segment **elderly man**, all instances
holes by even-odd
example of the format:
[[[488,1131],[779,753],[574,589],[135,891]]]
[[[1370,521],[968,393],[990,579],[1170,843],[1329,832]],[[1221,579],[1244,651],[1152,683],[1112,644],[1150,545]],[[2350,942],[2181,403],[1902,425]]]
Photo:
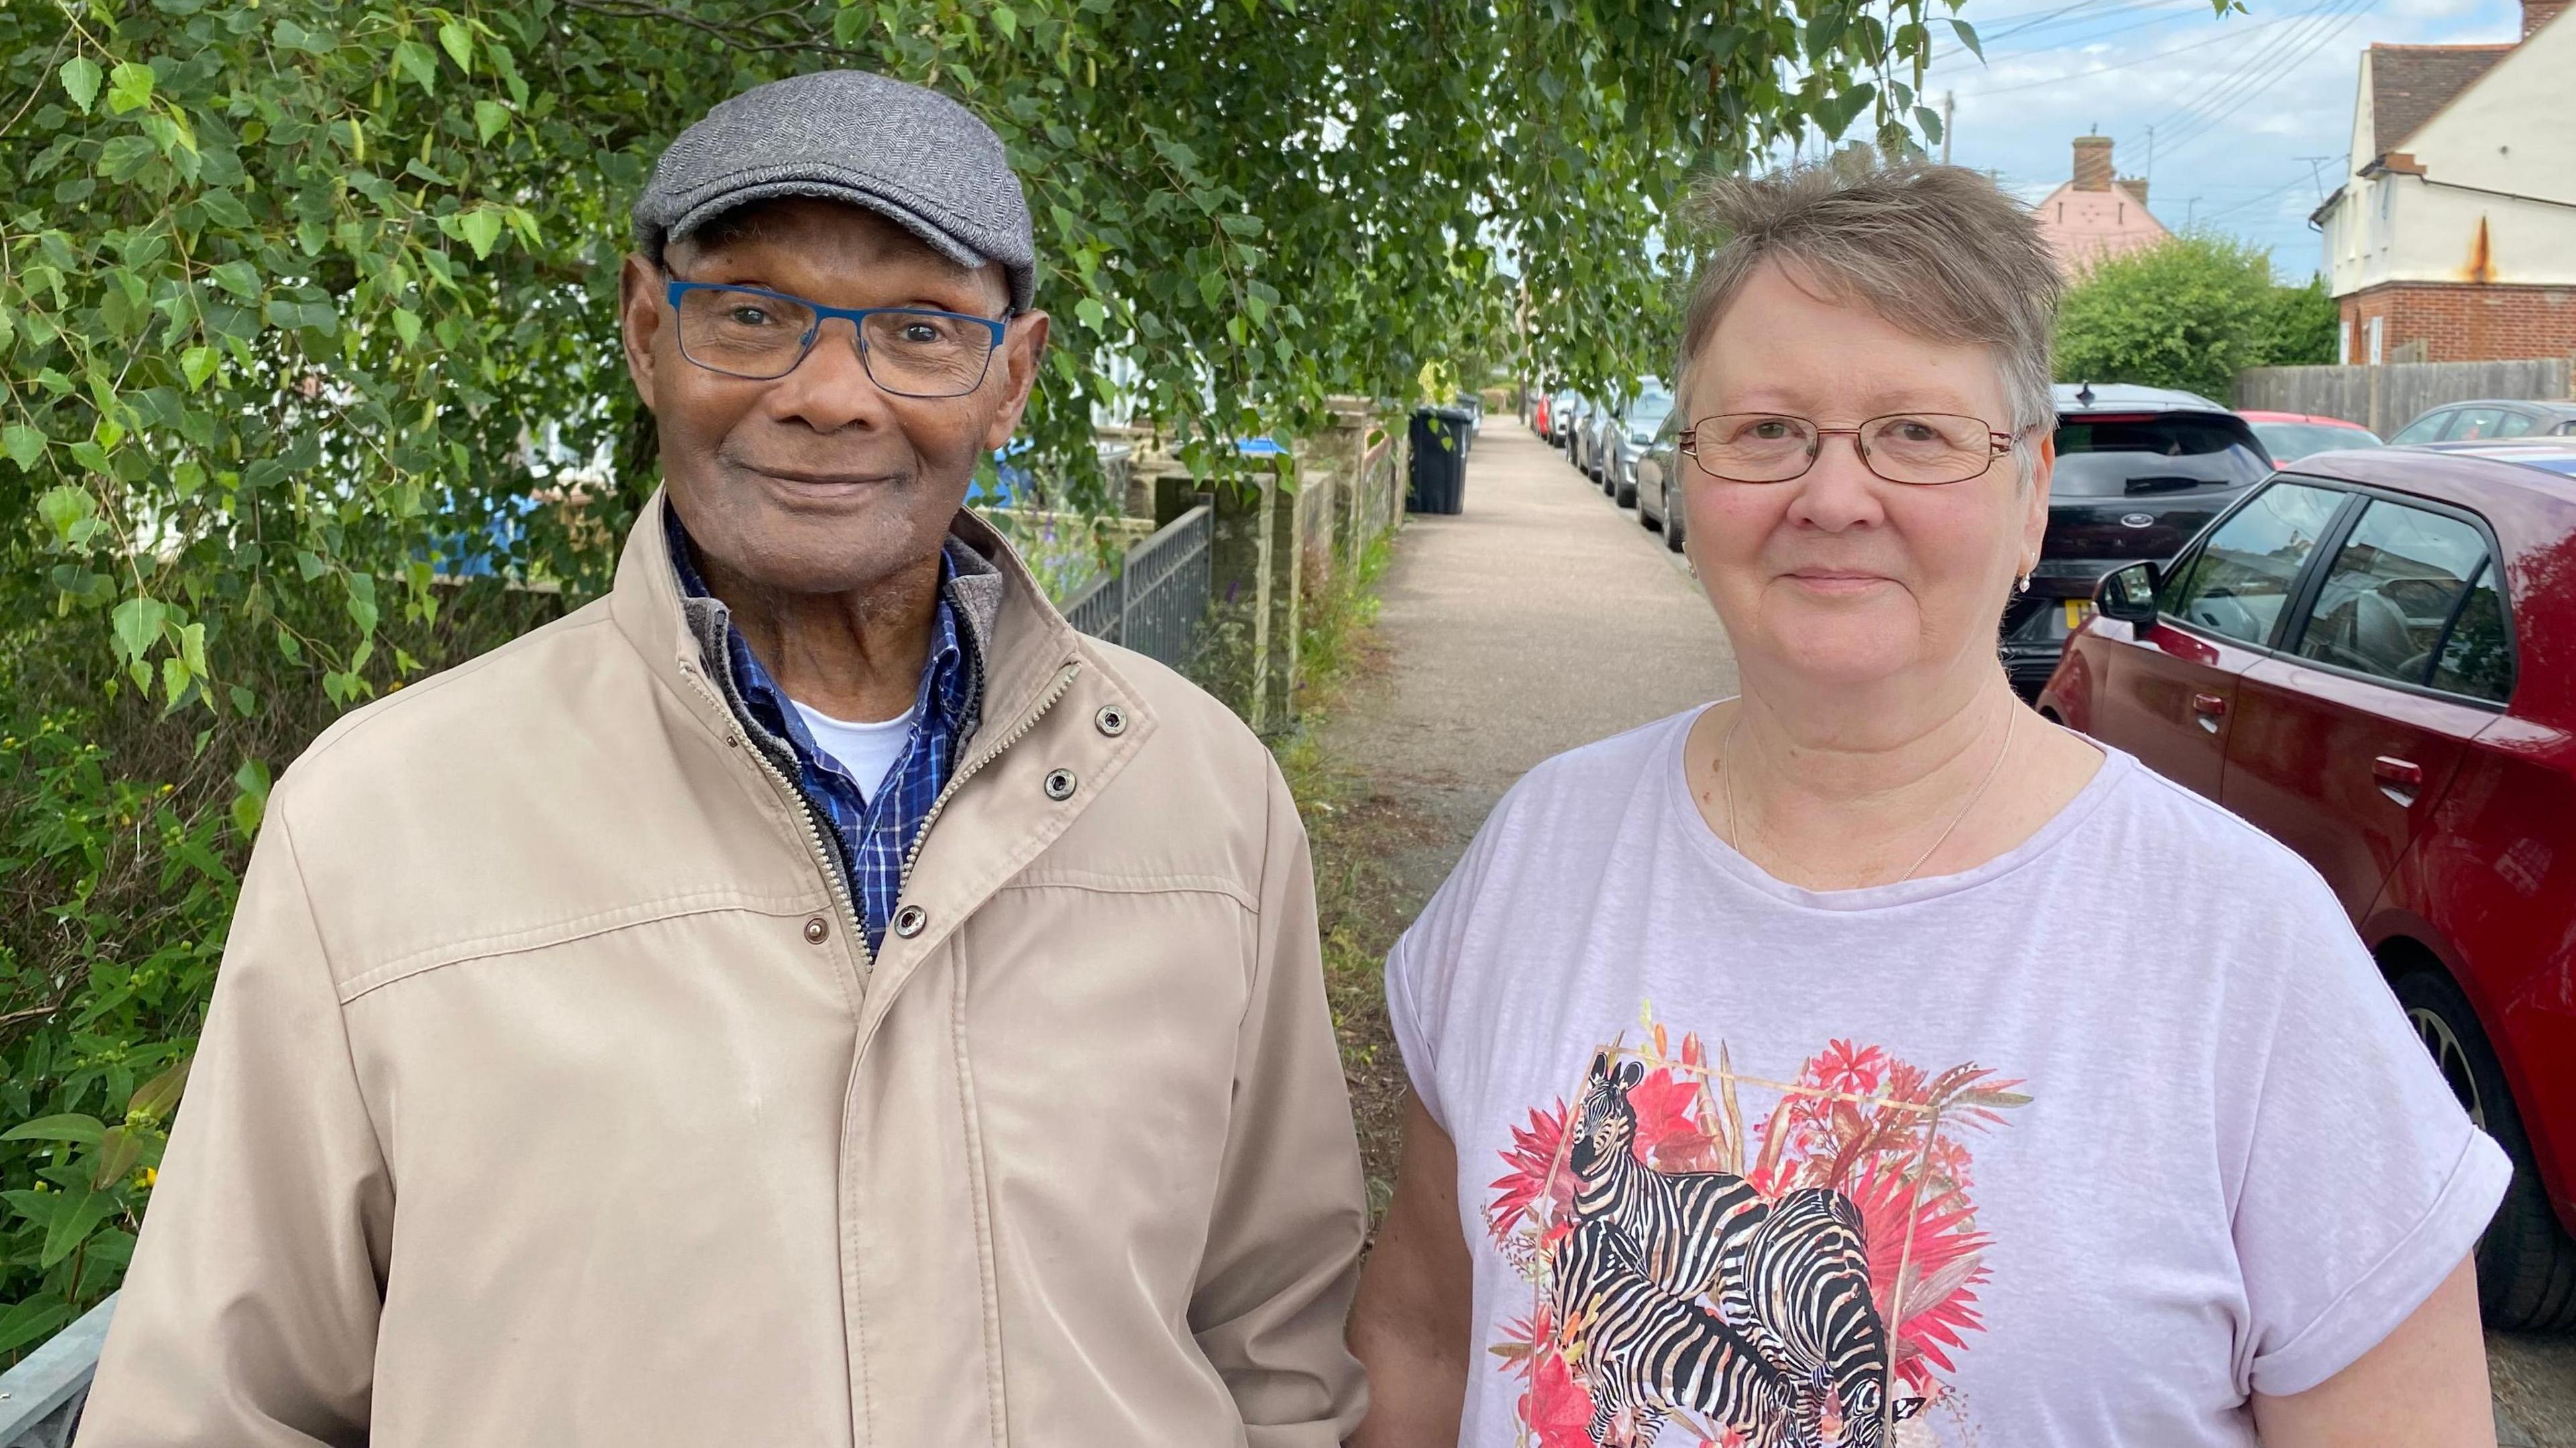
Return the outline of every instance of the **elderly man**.
[[[1011,436],[1045,345],[1028,212],[996,136],[952,101],[873,75],[825,72],[758,88],[721,105],[671,145],[637,207],[621,317],[631,375],[658,423],[666,488],[645,507],[607,599],[341,722],[279,784],[250,868],[196,1071],[92,1397],[82,1445],[576,1445],[1330,1445],[1357,1420],[1361,1379],[1339,1339],[1365,1222],[1356,1152],[1319,973],[1307,852],[1295,809],[1261,745],[1219,706],[1153,662],[1075,634],[996,535],[960,508],[977,460]]]

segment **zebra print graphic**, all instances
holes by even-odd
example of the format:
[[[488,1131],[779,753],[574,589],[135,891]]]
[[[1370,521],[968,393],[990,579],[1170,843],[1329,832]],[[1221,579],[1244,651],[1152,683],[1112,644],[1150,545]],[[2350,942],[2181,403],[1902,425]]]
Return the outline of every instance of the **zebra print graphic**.
[[[1729,1323],[1751,1332],[1768,1358],[1776,1358],[1743,1287],[1742,1259],[1745,1247],[1769,1210],[1760,1192],[1740,1176],[1725,1172],[1664,1173],[1639,1162],[1633,1149],[1637,1121],[1628,1093],[1642,1077],[1642,1066],[1634,1060],[1614,1068],[1608,1052],[1596,1053],[1583,1096],[1577,1137],[1568,1157],[1576,1178],[1575,1210],[1579,1220],[1607,1220],[1632,1241],[1646,1275],[1666,1291],[1683,1298],[1709,1296]]]
[[[1921,1397],[1900,1399],[1889,1413],[1890,1336],[1872,1298],[1863,1222],[1858,1208],[1845,1193],[1828,1188],[1805,1188],[1784,1193],[1772,1206],[1740,1256],[1743,1288],[1755,1317],[1769,1329],[1759,1337],[1767,1365],[1801,1387],[1831,1388],[1839,1402],[1843,1426],[1838,1442],[1844,1448],[1884,1448],[1889,1421],[1911,1417],[1924,1406]],[[1799,1394],[1799,1434],[1811,1442],[1821,1436],[1821,1392]]]
[[[1699,1303],[1670,1295],[1644,1274],[1636,1250],[1623,1233],[1603,1219],[1584,1221],[1554,1247],[1551,1276],[1554,1311],[1595,1408],[1589,1431],[1595,1444],[1649,1445],[1667,1418],[1678,1412],[1710,1429],[1734,1428],[1747,1448],[1799,1448],[1816,1440],[1797,1436],[1798,1397],[1735,1330]]]

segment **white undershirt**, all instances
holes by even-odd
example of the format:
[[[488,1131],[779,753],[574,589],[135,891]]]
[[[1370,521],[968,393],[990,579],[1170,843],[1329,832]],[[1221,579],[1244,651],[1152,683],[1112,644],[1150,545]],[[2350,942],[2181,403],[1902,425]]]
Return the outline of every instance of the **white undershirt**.
[[[866,802],[872,805],[885,779],[903,752],[917,709],[908,709],[896,718],[880,722],[852,722],[829,717],[798,701],[791,701],[819,748],[833,759],[852,780],[860,785]]]

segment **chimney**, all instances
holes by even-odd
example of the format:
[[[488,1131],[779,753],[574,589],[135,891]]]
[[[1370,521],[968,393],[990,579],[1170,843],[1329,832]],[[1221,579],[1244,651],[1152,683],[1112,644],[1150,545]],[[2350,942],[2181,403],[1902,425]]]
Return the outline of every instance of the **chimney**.
[[[2148,204],[2149,188],[2149,180],[2142,178],[2131,177],[2118,179],[2116,183],[2119,188],[2127,193],[2144,207]]]
[[[2112,153],[2113,143],[2112,138],[2096,135],[2076,137],[2073,142],[2073,188],[2080,191],[2109,191],[2113,177]]]
[[[2556,17],[2567,7],[2569,0],[2522,0],[2523,21],[2522,26],[2522,38],[2526,40]]]

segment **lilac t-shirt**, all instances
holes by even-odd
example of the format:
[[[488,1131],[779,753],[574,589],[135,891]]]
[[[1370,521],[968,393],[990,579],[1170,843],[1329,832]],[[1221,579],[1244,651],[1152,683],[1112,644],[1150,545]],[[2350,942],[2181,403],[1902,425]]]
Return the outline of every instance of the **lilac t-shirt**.
[[[2248,1393],[2293,1394],[2326,1380],[2384,1337],[2469,1253],[2508,1183],[2510,1161],[2455,1104],[2327,886],[2290,851],[2117,751],[2062,813],[2014,851],[1960,875],[1821,893],[1780,883],[1719,840],[1697,813],[1682,772],[1688,713],[1549,760],[1512,790],[1388,962],[1389,1009],[1417,1094],[1456,1144],[1462,1224],[1475,1264],[1472,1362],[1461,1443],[1479,1448],[1644,1444],[2253,1444]]]

